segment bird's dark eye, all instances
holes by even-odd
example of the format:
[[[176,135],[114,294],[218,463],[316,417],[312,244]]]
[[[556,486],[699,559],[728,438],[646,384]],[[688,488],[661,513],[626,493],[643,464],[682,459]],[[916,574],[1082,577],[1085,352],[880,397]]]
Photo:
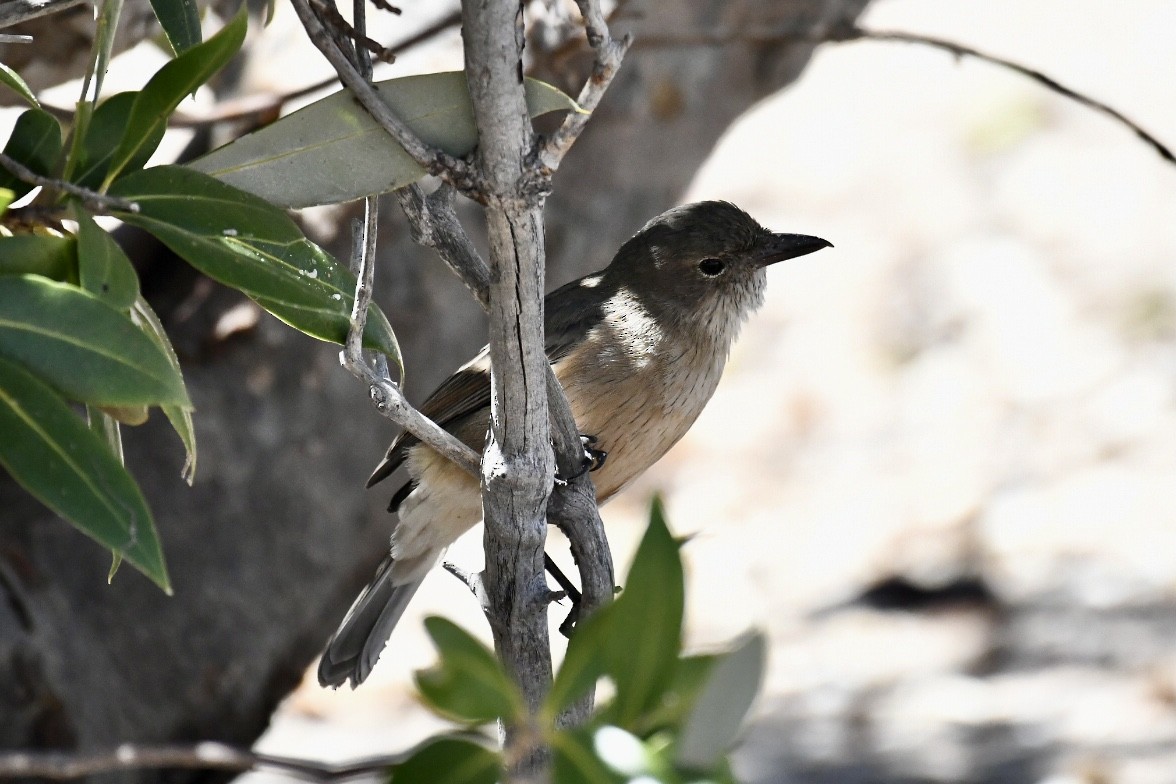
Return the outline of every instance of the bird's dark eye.
[[[702,273],[708,276],[716,276],[722,273],[725,268],[725,264],[722,260],[715,258],[706,258],[699,263],[698,267]]]

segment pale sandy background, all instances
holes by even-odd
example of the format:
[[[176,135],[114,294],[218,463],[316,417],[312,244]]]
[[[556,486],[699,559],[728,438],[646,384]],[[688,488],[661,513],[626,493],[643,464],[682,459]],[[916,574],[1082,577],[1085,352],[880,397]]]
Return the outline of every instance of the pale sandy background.
[[[797,86],[759,106],[732,130],[687,197],[732,199],[772,228],[827,236],[837,248],[772,269],[767,304],[746,329],[715,399],[688,437],[638,485],[603,510],[621,564],[627,564],[650,493],[662,490],[676,531],[698,534],[689,546],[689,641],[696,646],[715,645],[753,625],[766,629],[772,644],[770,674],[738,769],[751,781],[1176,782],[1176,171],[1116,124],[998,68],[899,43],[825,46]],[[1036,67],[1118,108],[1176,145],[1176,1],[879,0],[864,20],[870,26],[941,34]],[[439,611],[484,634],[474,603],[456,581],[435,574],[416,599],[370,682],[358,691],[322,692],[311,678],[284,704],[259,749],[336,760],[405,748],[437,726],[411,697],[411,672],[432,660],[418,619]],[[896,573],[930,589],[964,578],[981,578],[996,600],[944,603],[929,611],[879,611],[853,601],[868,586]],[[450,557],[476,568],[479,539],[472,535]]]

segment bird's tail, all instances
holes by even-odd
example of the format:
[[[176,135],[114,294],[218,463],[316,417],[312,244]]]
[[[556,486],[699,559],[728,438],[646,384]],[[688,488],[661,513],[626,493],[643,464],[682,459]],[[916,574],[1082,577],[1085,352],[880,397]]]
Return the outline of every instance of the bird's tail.
[[[393,583],[393,559],[387,555],[380,565],[374,578],[355,601],[339,628],[328,642],[320,661],[318,675],[319,685],[337,687],[349,680],[353,689],[367,678],[379,657],[393,629],[424,578],[398,585]]]

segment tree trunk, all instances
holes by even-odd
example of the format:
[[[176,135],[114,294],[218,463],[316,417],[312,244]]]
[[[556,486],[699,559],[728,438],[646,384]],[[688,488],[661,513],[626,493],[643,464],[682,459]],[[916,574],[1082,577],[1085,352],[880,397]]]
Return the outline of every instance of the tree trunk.
[[[109,556],[0,476],[0,501],[6,509],[0,531],[0,747],[105,748],[124,742],[217,739],[248,745],[265,728],[272,710],[297,682],[387,548],[391,520],[384,512],[387,492],[363,493],[362,484],[392,435],[357,383],[337,365],[338,348],[313,341],[263,315],[255,327],[232,333],[234,319],[258,312],[250,302],[199,277],[172,259],[160,258],[145,269],[143,284],[180,350],[193,402],[200,454],[196,485],[189,489],[179,479],[183,450],[161,416],[126,433],[127,460],[156,514],[176,595],[170,599],[127,567],[105,586]],[[547,210],[548,276],[551,286],[605,265],[622,241],[678,198],[727,125],[750,106],[798,76],[812,47],[733,43],[722,46],[642,46],[640,36],[685,37],[694,31],[800,31],[857,17],[867,0],[649,0],[641,18],[614,21],[615,35],[631,27],[638,39],[603,104],[557,175]],[[418,399],[486,340],[483,312],[441,263],[413,246],[392,199],[384,199],[377,298],[395,327],[408,363],[411,397]],[[579,61],[537,52],[536,75],[573,86]],[[168,775],[168,781],[212,780],[202,773]],[[331,250],[346,258],[346,238]],[[160,774],[144,773],[140,781],[161,780]]]

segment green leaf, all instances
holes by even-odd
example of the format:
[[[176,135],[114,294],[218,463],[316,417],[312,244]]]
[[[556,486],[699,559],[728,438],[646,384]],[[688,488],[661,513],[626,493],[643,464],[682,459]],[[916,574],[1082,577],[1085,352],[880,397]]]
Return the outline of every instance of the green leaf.
[[[655,497],[651,506],[650,521],[627,577],[624,591],[614,603],[615,625],[602,653],[608,663],[608,670],[616,685],[616,696],[609,713],[613,722],[623,728],[634,729],[640,726],[643,715],[657,706],[672,679],[681,648],[681,632],[684,607],[684,577],[678,545],[667,527],[660,498]]]
[[[509,722],[518,720],[526,714],[521,695],[493,653],[478,640],[448,620],[436,616],[425,619],[425,627],[438,650],[440,660],[433,668],[416,672],[417,686],[425,700],[437,711],[456,720],[471,723],[483,723],[501,719]]]
[[[766,657],[766,642],[762,634],[758,632],[747,636],[729,652],[719,657],[711,669],[705,685],[699,693],[678,737],[675,763],[683,767],[706,770],[716,765],[722,756],[733,744],[744,719],[758,692],[763,679]]]
[[[126,406],[168,404],[190,406],[181,377],[175,372],[166,356],[126,316],[96,297],[77,288],[32,275],[19,276],[0,276],[0,354],[21,363],[71,400],[102,406]]]
[[[184,445],[186,457],[180,474],[189,486],[193,485],[197,462],[197,448],[191,408],[177,405],[162,405],[161,409]],[[131,319],[160,349],[168,358],[176,374],[182,375],[179,359],[158,317],[145,299],[140,296],[131,308]]]
[[[198,8],[194,0],[151,0],[152,7],[174,53],[178,56],[201,42],[201,28]]]
[[[499,754],[489,748],[485,743],[458,736],[439,736],[427,740],[406,760],[392,767],[390,780],[396,784],[496,784],[501,777],[502,766]]]
[[[11,135],[4,149],[4,153],[39,175],[50,176],[53,172],[62,149],[61,126],[53,116],[38,108],[25,110],[17,119]],[[34,186],[20,180],[4,169],[0,169],[0,187],[11,190],[17,199],[27,194]]]
[[[121,555],[170,595],[171,591],[160,544],[147,504],[132,478],[107,447],[52,389],[16,363],[0,356],[0,433],[0,463],[25,490],[87,535]]]
[[[33,108],[41,108],[37,99],[22,77],[8,66],[0,62],[0,82],[13,90],[27,103]]]
[[[12,190],[5,188],[0,188],[0,216],[6,213],[9,206],[15,199],[15,194]]]
[[[629,777],[618,773],[603,762],[595,749],[593,729],[577,728],[557,732],[552,740],[553,764],[553,780],[562,784],[620,784],[629,781]]]
[[[79,226],[77,251],[79,280],[82,288],[105,301],[117,310],[127,311],[139,296],[139,284],[137,274],[129,259],[110,234],[100,227],[83,207],[74,202],[72,209],[73,215]]]
[[[346,89],[307,106],[251,134],[246,135],[187,165],[285,207],[301,207],[349,201],[406,187],[426,174],[423,169],[378,125]],[[423,141],[459,158],[471,152],[478,140],[464,72],[449,72],[406,77],[376,83],[381,97]],[[573,100],[552,86],[528,78],[526,85],[528,107],[532,117],[558,110],[579,110]]]
[[[615,624],[612,617],[615,603],[602,608],[586,620],[578,624],[568,644],[565,656],[555,677],[551,688],[544,700],[544,715],[550,721],[588,691],[606,671],[606,663],[600,652],[615,634]]]
[[[152,143],[182,100],[193,92],[226,64],[239,49],[244,38],[247,26],[247,8],[243,3],[239,12],[224,28],[206,42],[196,45],[163,66],[148,82],[134,102],[121,140],[113,155],[103,183],[108,186],[124,168],[136,169],[144,165],[154,151]]]
[[[139,213],[118,213],[118,217],[153,234],[184,259],[211,278],[242,291],[275,316],[312,337],[343,344],[348,331],[356,277],[315,244],[306,239],[286,213],[263,200],[188,168],[162,165],[128,175],[117,182],[110,193],[139,203]],[[385,353],[402,370],[399,348],[387,319],[375,305],[370,309],[364,335],[364,345]]]
[[[63,237],[43,235],[16,235],[9,237],[0,237],[0,276],[33,274],[59,281],[76,281],[77,246],[75,237]]]
[[[643,724],[648,730],[653,731],[666,728],[677,729],[688,716],[718,657],[714,655],[701,655],[685,656],[679,659],[674,669],[673,677],[656,708],[644,717]]]
[[[102,101],[94,111],[86,127],[85,135],[79,155],[79,163],[71,179],[78,184],[93,189],[100,187],[107,173],[111,159],[122,138],[129,121],[131,112],[140,93],[128,91],[115,94]],[[158,147],[166,129],[166,124],[151,127],[142,149],[152,151]],[[146,161],[146,157],[138,156],[139,163],[131,168],[138,169]]]

